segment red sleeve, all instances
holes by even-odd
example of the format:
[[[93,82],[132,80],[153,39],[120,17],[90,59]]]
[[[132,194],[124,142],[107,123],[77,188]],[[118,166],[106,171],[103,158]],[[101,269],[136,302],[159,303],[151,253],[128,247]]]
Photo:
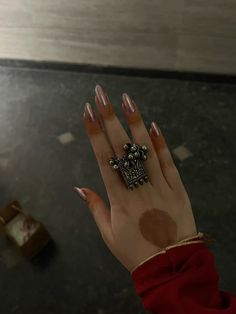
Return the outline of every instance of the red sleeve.
[[[219,291],[218,286],[219,277],[215,267],[213,254],[207,247],[205,243],[195,243],[186,245],[175,247],[166,251],[166,253],[155,256],[134,270],[131,276],[134,282],[136,292],[141,297],[144,308],[152,313],[167,314],[236,314],[236,297],[229,292]]]

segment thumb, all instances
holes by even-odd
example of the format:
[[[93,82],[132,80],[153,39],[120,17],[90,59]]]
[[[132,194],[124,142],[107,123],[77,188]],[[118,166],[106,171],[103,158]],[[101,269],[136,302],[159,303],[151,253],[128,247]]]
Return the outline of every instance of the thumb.
[[[81,195],[81,190],[84,195],[82,197],[86,202],[91,212],[100,232],[102,237],[105,242],[110,242],[112,238],[111,216],[110,210],[105,203],[101,197],[95,192],[90,189],[86,188],[81,188],[75,187],[74,189],[76,193],[78,193],[80,197]]]

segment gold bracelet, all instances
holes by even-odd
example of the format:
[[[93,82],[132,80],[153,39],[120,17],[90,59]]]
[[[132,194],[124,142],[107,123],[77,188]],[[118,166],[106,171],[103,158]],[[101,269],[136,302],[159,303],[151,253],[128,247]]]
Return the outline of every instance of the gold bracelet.
[[[160,254],[165,254],[167,250],[168,250],[174,247],[186,245],[196,243],[204,243],[204,235],[204,234],[200,232],[196,235],[188,238],[182,239],[184,240],[179,241],[175,244],[168,246],[160,251],[154,254],[146,259],[140,263],[132,270],[130,271],[131,275],[135,269],[136,269],[147,261],[156,256]],[[203,240],[189,241],[196,238],[199,238],[198,237],[203,239]],[[188,241],[190,242],[187,242]]]
[[[186,238],[182,240],[177,242],[177,243],[181,243],[186,242],[193,239],[198,238],[204,238],[204,234],[202,232],[198,232],[198,234],[194,236]]]

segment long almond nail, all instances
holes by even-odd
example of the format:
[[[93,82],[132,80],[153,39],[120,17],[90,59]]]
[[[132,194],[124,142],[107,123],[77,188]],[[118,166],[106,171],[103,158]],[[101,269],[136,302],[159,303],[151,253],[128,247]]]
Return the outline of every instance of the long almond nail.
[[[154,121],[153,123],[152,121],[151,126],[153,130],[155,135],[158,136],[160,135],[160,132],[158,127]]]
[[[88,118],[90,122],[95,122],[96,119],[94,113],[90,104],[88,103],[86,103],[85,106],[85,110],[86,110],[88,114]]]
[[[74,187],[74,190],[77,194],[79,196],[85,201],[87,201],[87,198],[83,190],[78,187]]]
[[[130,113],[131,113],[135,112],[136,108],[135,109],[135,105],[134,103],[128,95],[129,94],[124,93],[122,96],[123,102],[124,102],[125,110]]]
[[[102,87],[100,85],[96,85],[95,90],[97,96],[100,103],[104,106],[108,106],[110,102],[110,101],[107,95],[104,91]]]

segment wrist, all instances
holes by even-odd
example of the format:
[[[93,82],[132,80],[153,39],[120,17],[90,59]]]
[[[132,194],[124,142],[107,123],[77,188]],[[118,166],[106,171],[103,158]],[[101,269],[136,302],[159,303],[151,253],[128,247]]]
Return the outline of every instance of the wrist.
[[[197,232],[199,233],[194,236],[185,238],[186,239],[181,240],[176,243],[172,245],[168,246],[160,251],[157,252],[141,262],[129,272],[132,274],[136,269],[148,261],[156,256],[161,254],[165,254],[167,250],[179,246],[187,245],[195,243],[204,243],[205,241],[209,241],[209,237],[201,232]]]

